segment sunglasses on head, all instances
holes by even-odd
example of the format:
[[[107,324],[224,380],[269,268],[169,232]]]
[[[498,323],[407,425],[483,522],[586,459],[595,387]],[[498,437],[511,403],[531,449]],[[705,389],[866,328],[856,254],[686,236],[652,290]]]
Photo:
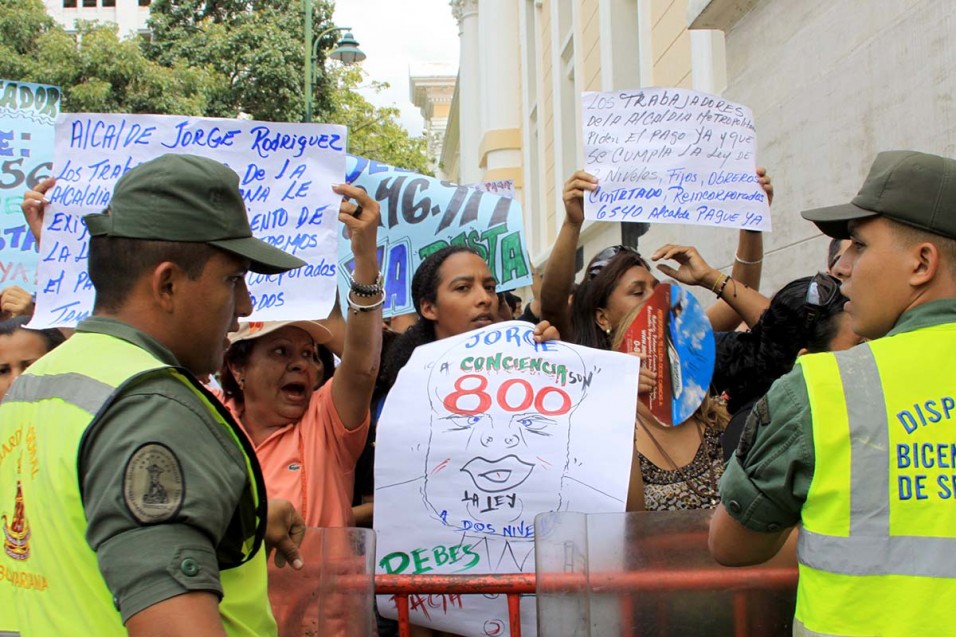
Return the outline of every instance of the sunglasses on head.
[[[640,263],[645,269],[650,270],[649,265],[637,251],[629,247],[622,245],[617,245],[606,248],[598,253],[592,260],[588,272],[588,280],[593,280],[613,258],[622,252],[629,252],[636,256]]]
[[[830,274],[819,272],[812,278],[808,286],[805,302],[806,316],[806,327],[810,328],[820,316],[822,310],[832,303],[840,293],[841,282]]]

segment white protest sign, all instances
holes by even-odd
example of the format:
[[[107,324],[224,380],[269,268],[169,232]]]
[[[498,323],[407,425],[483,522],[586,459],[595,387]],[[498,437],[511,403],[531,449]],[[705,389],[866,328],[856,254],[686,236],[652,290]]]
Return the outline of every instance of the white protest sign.
[[[56,185],[45,194],[51,203],[44,216],[37,281],[37,302],[32,327],[72,326],[91,313],[94,292],[87,272],[88,234],[81,217],[107,208],[116,180],[133,167],[166,153],[185,153],[205,156],[230,166],[240,177],[240,187],[254,236],[305,260],[308,265],[281,275],[248,274],[247,280],[253,301],[253,320],[310,319],[327,317],[334,301],[337,269],[337,236],[339,197],[330,187],[342,182],[345,170],[346,129],[342,126],[318,124],[293,124],[175,116],[82,113],[61,115],[57,120],[54,158]]]
[[[554,341],[536,345],[531,324],[512,320],[418,347],[400,374],[385,404],[377,429],[375,473],[375,522],[378,572],[398,574],[445,573],[489,574],[534,571],[534,515],[548,511],[624,512],[632,453],[639,361],[636,357]],[[409,595],[412,622],[467,635],[508,635],[508,612],[505,597],[491,600],[476,596]],[[525,602],[521,611],[526,634],[535,634],[533,604]],[[381,596],[378,606],[383,615],[395,616],[395,601]]]
[[[664,88],[646,88],[628,91],[587,92],[582,95],[586,170],[599,179],[599,189],[585,194],[585,217],[596,220],[692,224],[766,231],[772,229],[767,198],[756,177],[756,134],[750,109],[719,97],[686,89]]]

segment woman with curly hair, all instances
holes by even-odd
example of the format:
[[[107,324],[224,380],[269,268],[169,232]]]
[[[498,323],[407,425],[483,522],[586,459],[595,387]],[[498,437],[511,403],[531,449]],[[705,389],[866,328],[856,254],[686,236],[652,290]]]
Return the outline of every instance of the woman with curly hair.
[[[773,382],[791,370],[798,356],[802,354],[849,349],[864,340],[850,329],[849,318],[843,309],[847,299],[840,292],[840,281],[829,274],[821,273],[814,276],[796,279],[779,290],[771,300],[770,305],[750,331],[721,333],[717,334],[717,355],[712,386],[717,392],[726,394],[728,410],[733,416],[722,437],[725,460],[730,458],[736,448],[747,416],[758,399],[768,391]]]

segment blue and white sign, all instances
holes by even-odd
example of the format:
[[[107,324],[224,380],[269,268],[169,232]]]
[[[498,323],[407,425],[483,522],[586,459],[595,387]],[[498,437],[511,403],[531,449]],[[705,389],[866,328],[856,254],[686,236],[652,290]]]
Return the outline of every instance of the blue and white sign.
[[[362,187],[381,205],[382,227],[379,232],[379,264],[384,275],[386,292],[384,315],[388,317],[414,311],[411,289],[412,276],[422,260],[432,253],[450,244],[471,246],[485,259],[497,281],[499,292],[531,284],[531,269],[527,252],[520,203],[509,196],[501,196],[475,187],[461,186],[361,157],[349,155],[346,181]],[[339,244],[340,266],[352,270],[351,246],[343,235]],[[347,277],[340,277],[340,293],[343,299],[348,290]]]
[[[0,290],[14,284],[31,292],[35,290],[35,277],[37,265],[37,247],[19,208],[25,192],[50,175],[53,167],[54,127],[60,106],[61,92],[57,87],[37,84],[0,80]]]
[[[339,196],[330,187],[342,183],[345,170],[346,129],[342,126],[318,124],[295,124],[174,116],[106,114],[62,114],[56,125],[55,171],[56,185],[46,194],[51,203],[44,218],[37,283],[37,307],[32,326],[72,326],[91,313],[94,290],[87,274],[88,235],[81,217],[107,208],[116,181],[127,171],[144,162],[166,153],[187,153],[205,156],[226,164],[238,174],[253,233],[257,237],[306,261],[307,266],[279,275],[248,274],[247,280],[253,301],[253,320],[315,319],[327,316],[334,302],[335,290]]]

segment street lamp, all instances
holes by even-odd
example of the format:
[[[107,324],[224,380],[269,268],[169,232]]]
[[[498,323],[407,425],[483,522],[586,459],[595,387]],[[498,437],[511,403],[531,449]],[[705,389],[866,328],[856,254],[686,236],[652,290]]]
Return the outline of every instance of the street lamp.
[[[317,54],[317,48],[319,43],[327,34],[338,31],[346,32],[328,56],[339,61],[345,64],[350,64],[363,61],[367,57],[358,47],[358,43],[354,38],[349,27],[332,27],[325,30],[313,39],[312,34],[312,0],[304,0],[305,10],[305,111],[304,122],[311,122],[313,111],[313,61]]]

